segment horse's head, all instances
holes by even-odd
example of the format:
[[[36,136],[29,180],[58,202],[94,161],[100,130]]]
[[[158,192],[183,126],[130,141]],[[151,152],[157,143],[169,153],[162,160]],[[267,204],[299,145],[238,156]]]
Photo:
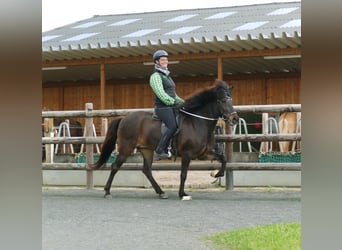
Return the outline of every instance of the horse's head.
[[[239,117],[233,106],[232,101],[232,87],[228,86],[224,81],[218,81],[217,84],[217,102],[220,115],[224,121],[228,122],[230,125],[234,125],[239,121]]]
[[[232,88],[224,81],[216,80],[214,85],[196,92],[186,99],[182,106],[186,110],[189,112],[193,112],[202,116],[202,118],[212,118],[208,120],[217,120],[217,118],[221,118],[230,124],[234,125],[238,122],[239,118],[232,104],[232,96],[231,92]],[[199,112],[201,109],[202,113]]]

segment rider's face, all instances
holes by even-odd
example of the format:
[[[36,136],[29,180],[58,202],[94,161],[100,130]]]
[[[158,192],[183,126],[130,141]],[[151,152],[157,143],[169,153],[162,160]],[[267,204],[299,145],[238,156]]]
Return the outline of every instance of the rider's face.
[[[158,62],[159,62],[159,65],[164,68],[167,68],[168,64],[168,58],[166,57],[161,57]]]

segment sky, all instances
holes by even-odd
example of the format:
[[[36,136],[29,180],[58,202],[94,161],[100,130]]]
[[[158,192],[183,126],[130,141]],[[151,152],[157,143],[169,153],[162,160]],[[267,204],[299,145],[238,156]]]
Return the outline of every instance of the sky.
[[[264,3],[281,2],[291,2],[296,0],[225,0],[184,0],[180,2],[179,1],[147,0],[134,0],[136,1],[128,0],[119,1],[117,0],[42,0],[42,32],[47,31],[82,20],[90,18],[96,15],[109,15],[133,13],[150,12],[170,10],[221,7],[238,6]]]

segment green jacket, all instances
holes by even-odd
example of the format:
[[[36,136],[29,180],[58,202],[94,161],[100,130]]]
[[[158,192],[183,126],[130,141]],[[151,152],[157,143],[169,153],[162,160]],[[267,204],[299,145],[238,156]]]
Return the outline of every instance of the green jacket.
[[[182,103],[185,101],[177,95],[175,89],[175,84],[171,77],[157,71],[153,73],[150,77],[150,85],[155,95],[155,103],[156,107],[166,106],[170,106],[175,104]]]

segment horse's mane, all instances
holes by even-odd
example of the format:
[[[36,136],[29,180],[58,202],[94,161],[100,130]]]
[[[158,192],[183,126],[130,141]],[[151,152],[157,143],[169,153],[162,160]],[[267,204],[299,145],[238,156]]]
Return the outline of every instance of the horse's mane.
[[[216,80],[214,85],[200,90],[198,91],[186,98],[184,104],[183,102],[183,107],[188,110],[191,111],[203,106],[203,105],[208,103],[215,102],[217,99],[217,93],[218,89],[223,88],[228,90],[228,86],[227,83],[221,80]]]

